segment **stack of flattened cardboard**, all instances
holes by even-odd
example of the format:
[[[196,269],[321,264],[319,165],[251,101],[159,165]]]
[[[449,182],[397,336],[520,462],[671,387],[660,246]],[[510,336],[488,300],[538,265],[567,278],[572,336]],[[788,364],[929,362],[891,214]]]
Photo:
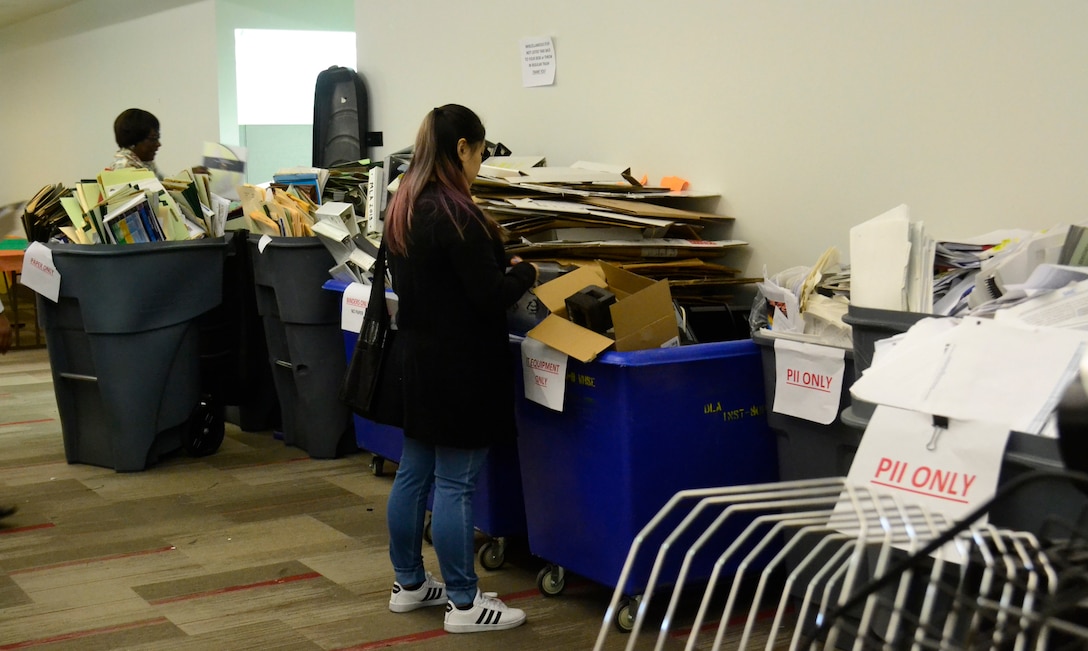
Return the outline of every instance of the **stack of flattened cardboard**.
[[[733,217],[687,208],[708,196],[644,186],[632,178],[629,170],[594,163],[578,162],[570,167],[543,167],[543,157],[515,157],[493,157],[487,160],[474,184],[473,193],[481,207],[499,222],[507,236],[507,251],[531,261],[552,261],[565,265],[583,265],[599,259],[654,280],[668,280],[675,299],[682,304],[721,304],[729,301],[736,287],[761,280],[741,277],[739,269],[714,262],[747,242],[733,239],[710,239],[703,232],[719,232],[733,223]]]

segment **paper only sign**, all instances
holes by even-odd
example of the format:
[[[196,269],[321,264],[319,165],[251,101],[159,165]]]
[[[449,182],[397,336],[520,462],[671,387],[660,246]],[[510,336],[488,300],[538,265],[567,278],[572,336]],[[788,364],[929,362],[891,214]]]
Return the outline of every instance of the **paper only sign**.
[[[59,300],[61,277],[53,262],[51,250],[40,242],[31,242],[25,252],[23,260],[20,283],[54,302]]]
[[[845,366],[844,349],[782,339],[775,339],[776,380],[773,411],[826,425],[832,423],[838,415]]]

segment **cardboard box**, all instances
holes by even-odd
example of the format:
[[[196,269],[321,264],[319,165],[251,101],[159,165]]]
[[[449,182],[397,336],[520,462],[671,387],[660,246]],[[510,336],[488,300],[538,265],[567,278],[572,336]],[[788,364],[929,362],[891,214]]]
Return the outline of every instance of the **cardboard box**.
[[[581,361],[588,362],[610,347],[622,352],[678,345],[679,335],[668,282],[664,280],[655,281],[624,270],[599,260],[597,265],[584,266],[541,285],[533,291],[551,313],[526,335]],[[606,288],[616,295],[617,300],[610,308],[614,329],[614,337],[609,337],[572,323],[567,317],[565,299],[590,285]]]

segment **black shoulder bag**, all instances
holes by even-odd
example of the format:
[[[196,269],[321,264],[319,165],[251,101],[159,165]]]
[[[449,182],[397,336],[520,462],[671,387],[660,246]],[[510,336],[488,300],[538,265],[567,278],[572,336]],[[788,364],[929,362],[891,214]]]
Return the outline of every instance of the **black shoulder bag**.
[[[396,332],[391,329],[391,320],[386,304],[385,287],[386,265],[386,247],[384,239],[380,245],[377,260],[373,269],[373,279],[370,296],[357,342],[340,389],[339,398],[358,415],[378,423],[399,427],[403,426],[402,358],[395,350]]]

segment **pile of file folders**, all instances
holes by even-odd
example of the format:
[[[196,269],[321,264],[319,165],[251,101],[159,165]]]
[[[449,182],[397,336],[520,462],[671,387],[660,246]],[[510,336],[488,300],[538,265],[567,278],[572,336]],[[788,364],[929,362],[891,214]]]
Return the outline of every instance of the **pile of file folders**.
[[[22,217],[22,221],[28,241],[47,242],[61,235],[60,227],[70,225],[70,221],[60,202],[61,197],[70,195],[71,190],[59,183],[44,186],[26,205]]]
[[[131,169],[101,171],[97,179],[79,181],[71,190],[60,184],[44,186],[27,204],[22,218],[28,241],[46,242],[54,241],[84,244],[117,244],[196,239],[223,235],[231,202],[210,192],[208,175],[186,171],[160,181],[151,170]]]

